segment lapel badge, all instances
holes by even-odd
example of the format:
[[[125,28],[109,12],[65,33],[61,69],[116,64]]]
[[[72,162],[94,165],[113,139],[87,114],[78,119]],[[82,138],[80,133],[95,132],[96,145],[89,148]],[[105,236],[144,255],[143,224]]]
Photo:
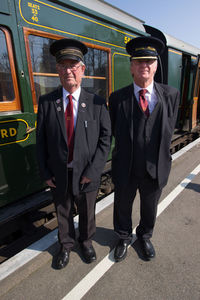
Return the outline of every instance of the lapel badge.
[[[56,102],[58,104],[62,101],[59,99],[57,99]]]
[[[57,111],[61,112],[59,111],[61,111],[61,107],[57,107]]]
[[[81,103],[81,105],[84,109],[86,106],[86,104],[85,103]]]

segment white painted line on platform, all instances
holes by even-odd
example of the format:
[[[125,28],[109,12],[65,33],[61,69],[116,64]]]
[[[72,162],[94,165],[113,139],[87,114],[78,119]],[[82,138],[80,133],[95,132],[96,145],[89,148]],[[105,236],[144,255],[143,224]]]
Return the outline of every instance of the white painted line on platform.
[[[164,199],[163,200],[158,206],[157,216],[159,216],[170,204],[186,187],[194,178],[200,171],[200,163],[182,182]]]
[[[200,138],[197,139],[186,146],[177,152],[172,155],[172,159],[173,161],[188,151],[198,144],[200,143]]]
[[[4,279],[12,273],[30,261],[42,252],[44,251],[56,242],[57,242],[57,229],[56,229],[41,239],[11,258],[0,265],[0,281]],[[96,208],[96,214],[103,210],[104,209],[108,206],[113,203],[113,193],[112,193],[104,199],[97,203]],[[172,155],[172,160],[176,159],[195,146],[199,143],[200,143],[200,138],[198,138],[198,139],[188,145],[176,153]],[[78,217],[75,217],[74,220],[75,224],[75,228],[77,228],[78,224]],[[109,257],[112,256],[112,251],[109,255]]]
[[[62,300],[78,300],[82,298],[97,282],[113,265],[115,263],[114,260],[113,256],[114,252],[114,248],[101,262],[97,265],[78,283]],[[158,206],[157,218],[166,208],[170,205],[170,204],[185,188],[193,179],[200,171],[200,164],[173,190]],[[136,227],[135,227],[133,231],[133,233],[135,233]],[[135,241],[134,239],[131,244]],[[129,247],[131,246],[130,244]]]
[[[12,273],[18,269],[44,251],[52,245],[58,241],[57,234],[58,229],[55,229],[55,230],[45,236],[38,241],[32,244],[27,248],[23,250],[11,258],[0,265],[0,281],[4,279]],[[113,193],[108,196],[96,204],[96,214],[100,212],[113,203]],[[77,215],[74,219],[75,228],[79,227],[78,226],[78,217]]]
[[[19,253],[12,257],[8,260],[2,264],[0,266],[0,281],[2,280],[21,267],[32,259],[34,258],[43,251],[45,250],[57,241],[57,229],[48,234],[40,240],[34,243]]]

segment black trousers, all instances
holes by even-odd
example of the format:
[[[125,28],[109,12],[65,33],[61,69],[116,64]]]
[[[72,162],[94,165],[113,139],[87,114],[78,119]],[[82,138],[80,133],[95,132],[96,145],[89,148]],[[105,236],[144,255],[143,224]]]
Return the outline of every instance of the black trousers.
[[[140,195],[140,220],[139,224],[136,229],[136,233],[139,238],[148,239],[152,237],[154,227],[156,219],[157,209],[158,202],[161,195],[162,191],[158,186],[157,181],[152,179],[148,176],[141,178],[132,177],[127,185],[122,188],[115,185],[114,208],[114,229],[117,233],[121,239],[131,240],[132,234],[132,210],[133,202],[135,198],[137,190],[139,191]]]
[[[69,250],[74,247],[76,237],[75,232],[74,224],[73,220],[74,202],[77,206],[79,217],[79,242],[83,243],[86,246],[90,246],[92,242],[91,239],[94,234],[96,230],[95,215],[95,210],[97,191],[94,191],[86,193],[81,193],[76,196],[73,195],[72,190],[72,177],[73,175],[71,170],[68,174],[68,188],[66,197],[60,197],[58,198],[54,197],[54,201],[56,208],[58,223],[58,238],[60,243],[63,248]]]

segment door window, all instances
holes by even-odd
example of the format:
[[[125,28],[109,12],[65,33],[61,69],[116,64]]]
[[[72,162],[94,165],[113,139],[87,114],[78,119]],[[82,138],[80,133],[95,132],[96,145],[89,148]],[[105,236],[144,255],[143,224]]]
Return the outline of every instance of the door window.
[[[10,110],[19,110],[20,108],[20,104],[17,84],[16,75],[14,64],[14,61],[11,41],[9,31],[3,28],[0,28],[0,112],[2,112]]]

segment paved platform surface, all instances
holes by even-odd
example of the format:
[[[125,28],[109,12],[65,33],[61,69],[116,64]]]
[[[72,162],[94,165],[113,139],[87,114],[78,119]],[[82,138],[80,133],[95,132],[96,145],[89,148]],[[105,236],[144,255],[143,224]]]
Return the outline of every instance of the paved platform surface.
[[[112,220],[113,208],[112,204],[97,215],[97,230],[94,240],[94,245],[98,258],[95,263],[88,265],[83,262],[79,247],[71,253],[69,265],[63,270],[55,270],[53,256],[58,252],[58,244],[56,243],[8,276],[0,282],[0,300],[38,300],[42,299],[55,300],[63,299],[112,300],[134,299],[139,300],[200,300],[200,191],[200,143],[173,161],[173,165],[168,185],[164,189],[160,200],[157,221],[152,241],[156,250],[156,258],[150,262],[144,261],[137,240],[129,247],[127,258],[119,263],[114,263],[112,250],[116,244],[117,238],[113,230]],[[138,195],[134,202],[133,213],[133,227],[137,226],[139,219],[139,200]]]

